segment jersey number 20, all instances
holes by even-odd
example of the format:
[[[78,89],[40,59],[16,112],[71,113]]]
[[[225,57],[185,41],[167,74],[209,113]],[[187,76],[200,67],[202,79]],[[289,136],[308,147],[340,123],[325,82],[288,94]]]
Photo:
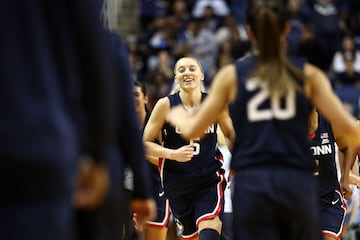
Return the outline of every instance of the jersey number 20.
[[[285,105],[281,106],[281,96],[270,96],[269,92],[265,86],[261,82],[259,78],[252,78],[247,80],[245,86],[247,91],[253,91],[260,88],[259,92],[258,92],[250,99],[248,103],[247,108],[248,117],[250,121],[261,121],[265,120],[276,119],[283,120],[292,118],[295,114],[296,111],[295,106],[295,90],[292,89],[288,91],[285,97]],[[260,105],[266,101],[270,98],[270,107],[267,109],[260,109]]]

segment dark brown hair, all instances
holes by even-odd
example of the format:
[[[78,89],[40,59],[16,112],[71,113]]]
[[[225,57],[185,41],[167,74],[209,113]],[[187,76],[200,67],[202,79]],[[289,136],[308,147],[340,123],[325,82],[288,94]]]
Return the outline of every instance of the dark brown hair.
[[[138,87],[140,88],[142,93],[143,93],[144,97],[147,97],[147,90],[146,86],[143,82],[136,80],[133,81],[133,85],[134,87]],[[150,112],[149,107],[148,108],[147,104],[145,104],[145,110],[147,113]]]
[[[147,96],[147,89],[145,84],[144,83],[137,80],[134,80],[133,82],[133,86],[137,87],[141,87],[140,88],[144,96]]]
[[[285,41],[283,42],[282,35],[285,29],[287,22],[287,16],[286,9],[282,2],[277,0],[251,0],[247,12],[247,23],[250,27],[256,41],[256,45],[259,55],[259,65],[252,73],[253,77],[258,77],[266,83],[271,94],[276,94],[283,95],[291,88],[296,90],[300,89],[295,79],[303,79],[303,73],[286,59],[286,54]]]

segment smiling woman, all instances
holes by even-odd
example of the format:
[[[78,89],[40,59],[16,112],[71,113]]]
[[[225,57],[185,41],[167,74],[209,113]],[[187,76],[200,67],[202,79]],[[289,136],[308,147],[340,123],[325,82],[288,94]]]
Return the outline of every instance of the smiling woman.
[[[219,238],[222,224],[219,215],[223,210],[223,191],[226,186],[222,166],[221,156],[217,155],[216,146],[217,138],[216,131],[218,123],[227,138],[231,141],[234,137],[234,132],[230,118],[226,110],[214,125],[208,129],[202,138],[196,137],[187,141],[182,138],[181,133],[182,129],[172,126],[166,122],[166,117],[171,108],[175,106],[181,106],[189,111],[199,106],[207,94],[201,91],[204,75],[200,63],[194,58],[185,57],[178,60],[174,68],[174,79],[178,86],[179,91],[160,99],[155,105],[144,131],[144,138],[147,154],[164,159],[160,164],[161,175],[165,194],[168,198],[175,222],[181,226],[183,238],[212,240]],[[163,134],[163,146],[154,142],[160,130]]]

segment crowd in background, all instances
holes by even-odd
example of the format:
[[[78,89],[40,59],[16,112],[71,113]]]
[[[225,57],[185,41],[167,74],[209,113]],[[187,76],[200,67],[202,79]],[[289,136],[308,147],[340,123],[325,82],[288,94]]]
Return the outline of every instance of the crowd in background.
[[[198,59],[204,68],[205,76],[204,85],[208,87],[215,72],[222,66],[242,57],[251,51],[251,46],[246,33],[245,10],[249,0],[141,0],[140,5],[140,18],[139,25],[134,28],[132,33],[127,36],[126,40],[130,54],[130,61],[134,78],[147,84],[149,92],[149,107],[152,108],[158,99],[168,94],[173,86],[173,78],[172,69],[176,60],[184,56],[192,56]],[[326,72],[340,98],[350,98],[343,100],[350,103],[346,106],[355,116],[359,117],[358,107],[360,75],[360,2],[356,0],[284,0],[287,5],[291,29],[288,35],[288,52],[293,55],[302,56]]]

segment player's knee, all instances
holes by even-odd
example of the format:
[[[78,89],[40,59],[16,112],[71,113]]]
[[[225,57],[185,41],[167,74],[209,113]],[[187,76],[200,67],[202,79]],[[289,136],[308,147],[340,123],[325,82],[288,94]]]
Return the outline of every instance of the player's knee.
[[[222,223],[222,222],[218,216],[212,219],[210,219],[204,220],[199,223],[198,229],[199,233],[202,229],[209,228],[213,229],[220,233],[221,233]]]

